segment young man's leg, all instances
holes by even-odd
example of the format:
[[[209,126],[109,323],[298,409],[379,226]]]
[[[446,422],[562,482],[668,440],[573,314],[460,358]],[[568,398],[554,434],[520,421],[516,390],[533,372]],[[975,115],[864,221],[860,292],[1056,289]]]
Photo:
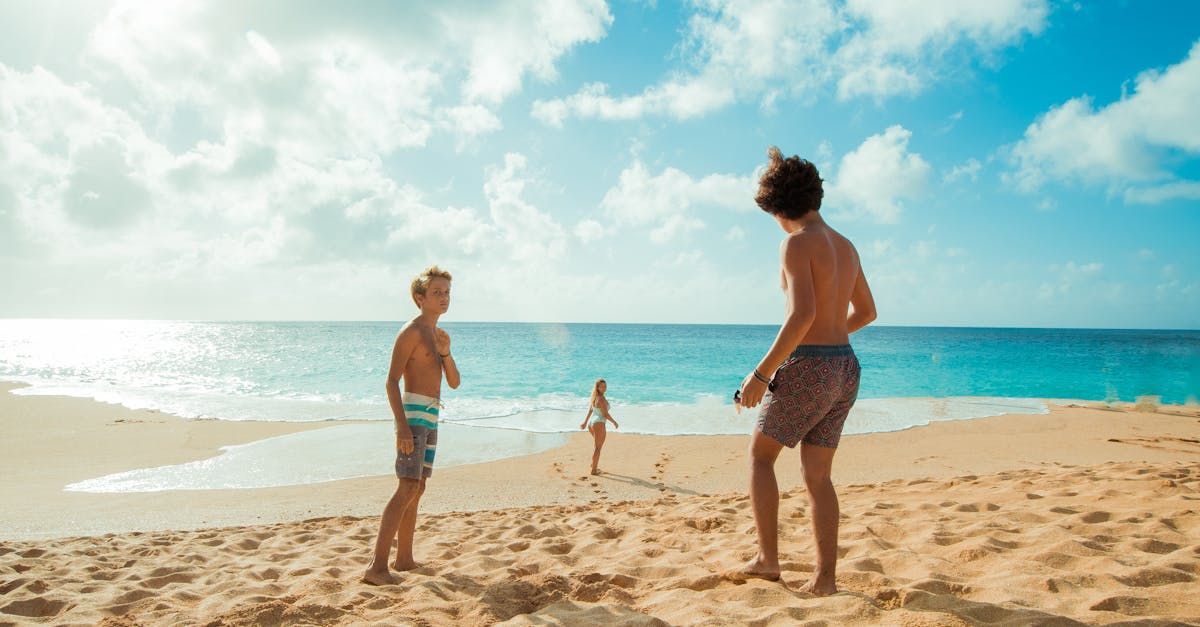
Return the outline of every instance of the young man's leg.
[[[831,480],[831,468],[836,448],[814,445],[806,442],[801,445],[801,459],[804,478],[810,499],[812,526],[816,545],[817,559],[814,577],[804,589],[808,592],[819,595],[827,595],[836,592],[836,571],[839,519],[840,513],[837,495]]]
[[[373,558],[363,578],[366,582],[378,585],[394,583],[387,566],[391,540],[397,533],[404,515],[420,491],[422,483],[417,480],[401,478],[395,492],[387,504],[381,517],[380,528],[377,536]]]
[[[393,568],[399,571],[407,571],[417,568],[413,553],[413,545],[416,522],[420,499],[425,490],[426,479],[422,478],[414,495],[402,514],[396,534],[397,544],[397,552],[396,561],[392,564]]]
[[[783,445],[760,431],[755,431],[751,445],[751,471],[750,494],[757,530],[759,551],[758,556],[741,569],[743,574],[753,576],[761,576],[770,579],[778,578],[780,571],[778,560],[778,514],[779,494],[774,465]]]

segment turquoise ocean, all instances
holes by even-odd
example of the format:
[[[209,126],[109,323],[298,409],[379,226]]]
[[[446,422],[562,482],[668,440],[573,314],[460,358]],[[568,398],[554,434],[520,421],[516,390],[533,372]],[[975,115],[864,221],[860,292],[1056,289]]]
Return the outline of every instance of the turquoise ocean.
[[[0,320],[0,379],[29,384],[15,393],[79,396],[193,418],[232,420],[329,421],[330,427],[226,448],[214,459],[160,468],[134,470],[67,486],[76,490],[107,491],[252,487],[307,483],[390,472],[393,439],[383,383],[398,322],[231,322]],[[537,452],[561,444],[583,418],[592,381],[603,376],[621,432],[651,434],[745,434],[753,428],[753,412],[735,413],[729,396],[775,338],[776,325],[560,324],[446,322],[463,383],[456,391],[444,387],[439,467]],[[1165,403],[1195,403],[1200,395],[1200,331],[874,327],[857,332],[851,339],[863,367],[860,400],[847,422],[846,433],[893,431],[944,420],[1047,411],[1043,399],[1127,401],[1152,394]]]

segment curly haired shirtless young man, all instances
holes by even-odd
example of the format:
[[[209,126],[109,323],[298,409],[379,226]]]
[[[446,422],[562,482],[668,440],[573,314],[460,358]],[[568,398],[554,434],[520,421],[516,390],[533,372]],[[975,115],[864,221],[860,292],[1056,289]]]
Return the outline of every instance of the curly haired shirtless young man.
[[[814,164],[794,156],[785,159],[776,147],[769,149],[769,164],[761,178],[755,202],[775,219],[786,234],[781,245],[781,276],[788,312],[772,346],[740,386],[740,403],[748,408],[763,403],[751,445],[751,496],[757,529],[759,554],[734,574],[776,580],[781,573],[777,555],[779,491],[773,466],[783,447],[801,446],[800,457],[810,503],[817,554],[815,574],[805,589],[817,596],[835,593],[839,504],[831,479],[832,462],[847,414],[858,396],[860,365],[849,343],[849,335],[876,319],[875,304],[854,245],[824,221],[819,211],[823,195],[822,181]]]

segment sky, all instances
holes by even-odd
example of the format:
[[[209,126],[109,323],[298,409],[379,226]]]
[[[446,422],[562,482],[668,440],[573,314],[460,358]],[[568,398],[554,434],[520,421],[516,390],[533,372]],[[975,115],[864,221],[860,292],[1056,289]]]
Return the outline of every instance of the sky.
[[[911,0],[699,0],[695,2],[327,2],[284,0],[209,3],[7,0],[0,10],[0,317],[321,320],[399,320],[415,315],[408,283],[425,266],[437,263],[455,275],[449,321],[778,323],[785,312],[778,271],[781,230],[752,200],[769,145],[814,161],[825,179],[824,219],[855,242],[878,306],[880,325],[1200,328],[1200,13],[1191,1]]]

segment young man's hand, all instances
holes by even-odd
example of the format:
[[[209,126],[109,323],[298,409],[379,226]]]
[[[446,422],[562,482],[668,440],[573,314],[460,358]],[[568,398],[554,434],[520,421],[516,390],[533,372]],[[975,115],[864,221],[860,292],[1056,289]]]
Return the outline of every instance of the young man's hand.
[[[397,430],[396,441],[396,447],[399,452],[405,455],[409,455],[413,453],[414,449],[413,435],[410,428],[404,424],[402,428]]]
[[[450,354],[451,348],[451,341],[447,332],[439,328],[435,328],[435,346],[440,356],[445,356]]]
[[[747,408],[752,408],[758,405],[767,390],[767,385],[757,378],[752,371],[744,380],[741,387],[740,401],[740,405]]]

